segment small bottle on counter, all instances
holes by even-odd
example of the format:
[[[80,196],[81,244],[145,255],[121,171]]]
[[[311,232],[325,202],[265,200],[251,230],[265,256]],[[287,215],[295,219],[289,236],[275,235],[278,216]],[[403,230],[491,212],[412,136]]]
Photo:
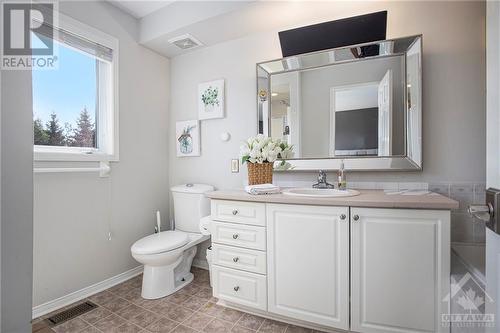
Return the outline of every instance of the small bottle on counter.
[[[341,160],[341,164],[339,169],[337,173],[337,188],[340,190],[346,190],[347,188],[347,184],[346,180],[344,164],[343,160]]]

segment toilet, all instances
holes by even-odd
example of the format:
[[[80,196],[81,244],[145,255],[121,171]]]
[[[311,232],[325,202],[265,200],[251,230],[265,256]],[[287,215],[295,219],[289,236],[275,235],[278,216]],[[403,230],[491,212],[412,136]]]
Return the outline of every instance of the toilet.
[[[196,245],[210,238],[210,235],[202,235],[199,227],[201,218],[210,214],[210,204],[209,199],[205,197],[204,193],[215,190],[213,186],[202,184],[186,184],[171,187],[174,205],[174,230],[165,231],[144,237],[133,244],[131,248],[132,257],[144,266],[144,270],[141,296],[146,299],[156,299],[170,295],[190,283],[193,279],[193,275],[190,271],[192,262],[197,250]]]

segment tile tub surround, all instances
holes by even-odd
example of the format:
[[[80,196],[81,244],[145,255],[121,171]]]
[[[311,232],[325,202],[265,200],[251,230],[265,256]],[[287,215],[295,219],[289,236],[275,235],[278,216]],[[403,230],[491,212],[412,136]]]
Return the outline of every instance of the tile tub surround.
[[[87,298],[91,301],[99,305],[99,307],[78,317],[54,327],[49,327],[44,320],[54,314],[45,315],[33,321],[32,332],[41,333],[106,333],[110,332],[123,333],[195,333],[199,332],[208,333],[222,333],[226,332],[241,333],[320,333],[317,331],[267,319],[221,306],[216,304],[217,300],[212,297],[212,291],[210,287],[208,271],[193,267],[192,271],[195,277],[193,282],[174,294],[157,300],[144,300],[140,295],[141,289],[142,275]],[[56,313],[74,305],[56,311]]]
[[[451,241],[455,243],[468,243],[485,244],[485,223],[482,221],[470,215],[467,211],[468,206],[472,204],[484,204],[485,200],[485,195],[486,183],[435,183],[429,185],[429,190],[449,197],[459,202],[459,207],[453,210],[451,214]]]

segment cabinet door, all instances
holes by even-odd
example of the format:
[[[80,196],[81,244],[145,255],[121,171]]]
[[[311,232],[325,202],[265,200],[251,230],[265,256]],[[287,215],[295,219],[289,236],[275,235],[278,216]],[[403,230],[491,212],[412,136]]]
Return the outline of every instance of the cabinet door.
[[[443,303],[450,290],[450,213],[445,211],[351,208],[351,330],[358,332],[380,333],[395,332],[449,332],[449,328],[443,327],[440,315],[446,313],[447,303]]]
[[[348,329],[349,293],[348,276],[349,272],[348,253],[349,230],[348,215],[348,207],[332,207],[268,204],[266,209],[267,217],[268,265],[268,311],[277,314],[336,328]]]

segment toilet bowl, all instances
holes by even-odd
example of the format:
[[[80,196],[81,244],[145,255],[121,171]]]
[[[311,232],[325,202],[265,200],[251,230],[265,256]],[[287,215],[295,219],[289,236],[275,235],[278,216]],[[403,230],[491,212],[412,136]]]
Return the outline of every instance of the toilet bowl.
[[[171,188],[174,201],[174,218],[175,226],[174,230],[162,232],[147,236],[134,243],[131,248],[132,255],[135,260],[144,265],[144,270],[141,296],[146,299],[155,299],[167,296],[177,291],[188,284],[193,280],[193,275],[190,271],[192,262],[197,250],[196,245],[210,238],[210,235],[202,235],[199,228],[201,218],[209,214],[209,202],[203,193],[214,190],[212,186],[200,184],[186,184],[177,186]]]
[[[193,280],[193,275],[190,271],[192,261],[197,251],[196,245],[210,238],[211,237],[199,234],[186,233],[181,231],[164,231],[144,238],[136,242],[131,248],[132,256],[139,262],[144,265],[143,282],[141,296],[146,299],[155,299],[167,296],[177,291],[189,283]]]

